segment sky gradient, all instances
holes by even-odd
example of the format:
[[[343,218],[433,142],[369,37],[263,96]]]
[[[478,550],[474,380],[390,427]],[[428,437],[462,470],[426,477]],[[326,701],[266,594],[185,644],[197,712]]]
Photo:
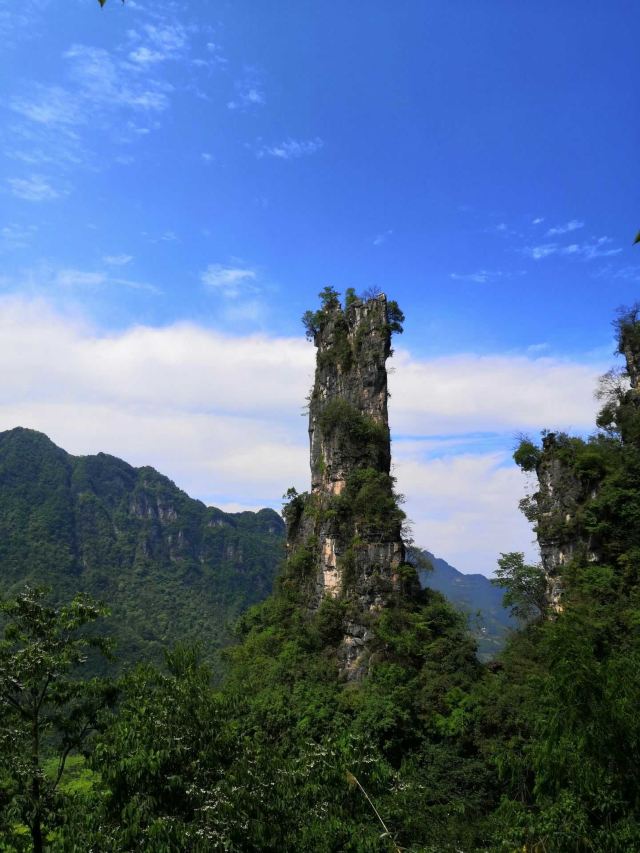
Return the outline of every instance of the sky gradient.
[[[492,573],[498,552],[517,549],[534,556],[530,531],[516,508],[526,484],[509,459],[517,434],[551,427],[586,433],[592,428],[596,377],[614,362],[610,320],[618,306],[639,299],[640,247],[630,245],[640,223],[637,156],[640,140],[638,101],[640,8],[633,2],[383,2],[248,2],[109,0],[102,11],[95,0],[0,2],[1,69],[0,178],[0,430],[21,425],[41,429],[72,453],[107,451],[136,464],[153,464],[194,496],[227,509],[275,505],[289,485],[307,486],[308,468],[304,398],[311,384],[314,352],[303,336],[300,317],[327,283],[340,290],[378,286],[399,302],[407,317],[405,333],[395,344],[390,409],[396,471],[417,542],[464,570]]]

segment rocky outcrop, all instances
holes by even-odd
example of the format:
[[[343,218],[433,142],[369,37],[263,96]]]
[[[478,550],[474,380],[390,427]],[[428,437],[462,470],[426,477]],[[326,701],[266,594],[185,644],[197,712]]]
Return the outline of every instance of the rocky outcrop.
[[[310,612],[317,612],[328,599],[344,604],[343,636],[338,651],[341,668],[347,679],[358,679],[367,671],[374,618],[392,595],[401,591],[405,551],[401,535],[402,514],[393,490],[387,403],[388,398],[386,361],[390,354],[391,333],[399,313],[394,303],[388,303],[384,294],[364,301],[351,296],[343,309],[334,293],[328,295],[322,309],[309,319],[313,338],[318,351],[314,385],[309,400],[309,419],[311,490],[303,495],[294,494],[284,513],[288,526],[288,573],[303,591]]]
[[[535,496],[535,512],[536,530],[543,568],[547,578],[547,600],[551,612],[562,611],[563,570],[570,560],[581,555],[591,562],[597,559],[591,536],[585,532],[580,520],[581,509],[596,495],[597,489],[594,483],[578,474],[574,463],[572,442],[577,443],[566,436],[549,433],[543,437],[542,452],[536,467],[539,489]]]
[[[602,378],[598,396],[604,403],[596,422],[603,432],[585,441],[562,433],[546,433],[540,450],[525,439],[516,453],[516,459],[527,472],[535,470],[538,480],[538,491],[523,502],[522,507],[530,521],[534,522],[541,555],[541,562],[547,578],[547,599],[550,613],[562,611],[568,563],[578,565],[615,559],[602,532],[593,523],[594,506],[598,503],[607,469],[605,448],[608,442],[619,442],[619,446],[638,446],[640,440],[640,305],[621,311],[615,324],[618,335],[618,353],[625,358],[625,369],[611,371]]]

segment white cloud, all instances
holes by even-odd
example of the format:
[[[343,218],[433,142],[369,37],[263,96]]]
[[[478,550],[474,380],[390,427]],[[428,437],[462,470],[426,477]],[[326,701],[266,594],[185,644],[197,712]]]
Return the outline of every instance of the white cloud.
[[[504,278],[509,278],[516,275],[519,276],[525,274],[524,271],[510,272],[499,270],[492,271],[482,269],[472,273],[461,273],[451,272],[449,278],[456,280],[482,284],[498,280]]]
[[[235,96],[227,102],[227,109],[234,111],[244,111],[263,106],[266,102],[266,100],[261,82],[254,70],[249,69],[244,77],[236,82],[234,86],[235,90]]]
[[[591,260],[601,257],[610,257],[618,254],[623,250],[620,248],[613,248],[608,245],[613,242],[611,238],[605,236],[598,238],[593,238],[589,241],[579,244],[571,244],[560,249],[561,254],[580,257],[585,260]]]
[[[640,265],[627,265],[616,269],[610,263],[606,266],[601,268],[593,274],[595,278],[607,278],[617,280],[636,282],[640,282]]]
[[[525,247],[523,252],[535,260],[539,260],[557,253],[559,248],[557,244],[554,243],[550,244],[543,244],[531,247]]]
[[[267,156],[285,160],[294,159],[314,154],[322,148],[324,143],[318,136],[316,138],[308,140],[297,140],[289,138],[280,143],[272,145],[259,147],[256,155],[260,158]]]
[[[181,24],[175,22],[159,24],[146,24],[140,31],[133,30],[129,32],[129,36],[135,47],[129,53],[129,59],[134,63],[141,66],[152,65],[156,63],[179,58],[185,52],[188,43],[187,32]]]
[[[423,360],[414,359],[406,350],[396,349],[390,381],[393,424],[396,433],[407,435],[435,434],[442,435],[479,432],[538,430],[546,427],[588,430],[592,426],[595,412],[594,389],[598,378],[608,367],[600,363],[580,363],[550,358],[530,358],[514,355],[484,355],[467,354]]]
[[[5,291],[9,292],[27,294],[34,296],[50,295],[53,291],[57,291],[59,296],[63,297],[73,291],[80,293],[93,292],[107,288],[126,288],[156,294],[161,293],[161,289],[152,284],[112,274],[116,271],[109,269],[99,269],[87,270],[70,267],[56,267],[49,264],[41,264],[35,267],[23,269],[20,274],[13,277],[5,277],[3,281]]]
[[[0,389],[0,430],[20,425],[41,429],[72,453],[87,453],[102,450],[119,455],[136,465],[151,464],[169,475],[195,496],[212,501],[234,500],[253,505],[275,504],[290,484],[305,488],[307,460],[307,435],[300,413],[310,383],[314,351],[303,339],[271,339],[258,335],[238,339],[188,324],[178,324],[163,328],[136,327],[115,335],[101,335],[85,324],[56,314],[45,303],[6,298],[0,299],[0,371],[7,379]]]
[[[6,297],[0,299],[0,430],[20,425],[40,429],[72,453],[110,452],[138,465],[150,464],[171,477],[191,494],[213,504],[278,505],[280,496],[290,484],[301,490],[308,487],[308,442],[303,404],[312,381],[314,350],[303,338],[272,338],[264,335],[232,336],[184,322],[162,327],[136,326],[117,333],[103,334],[78,319],[57,314],[45,302]],[[417,541],[465,570],[491,571],[499,550],[528,550],[531,534],[515,508],[524,485],[520,474],[507,460],[514,432],[544,428],[588,429],[593,422],[595,377],[605,366],[538,358],[463,355],[419,361],[406,350],[397,352],[391,383],[390,417],[394,436],[394,461]],[[97,284],[85,277],[85,287]]]
[[[532,224],[535,225],[542,224],[540,223],[544,222],[544,217],[537,217],[532,220]]]
[[[140,77],[105,49],[75,43],[63,56],[71,62],[71,73],[78,87],[78,93],[84,106],[93,113],[112,110],[119,107],[123,107],[144,112],[162,112],[169,106],[168,94],[172,88],[169,84],[161,80],[145,76]]]
[[[50,86],[36,85],[30,97],[23,96],[11,98],[10,108],[16,113],[36,123],[55,127],[76,125],[83,122],[83,117],[80,111],[78,100],[70,92],[59,86]]]
[[[52,279],[52,285],[63,288],[77,288],[92,289],[113,286],[119,286],[137,290],[147,291],[151,293],[160,293],[159,288],[150,284],[120,277],[115,277],[103,271],[86,271],[73,268],[63,268],[54,273]]]
[[[80,164],[93,165],[104,162],[108,147],[102,144],[98,153],[92,138],[99,129],[101,141],[108,137],[112,143],[130,142],[158,126],[157,117],[168,109],[174,88],[166,78],[155,72],[160,61],[184,59],[188,51],[187,31],[180,25],[172,22],[145,25],[138,31],[130,31],[128,55],[124,57],[121,49],[108,50],[85,44],[73,44],[62,56],[66,60],[67,78],[65,85],[32,83],[10,99],[9,104],[17,120],[11,130],[15,143],[7,155],[35,165],[46,163],[59,169]]]
[[[556,243],[550,243],[524,248],[523,253],[535,260],[540,260],[553,255],[564,257],[574,257],[588,262],[597,258],[614,256],[622,252],[621,248],[611,247],[612,238],[605,236],[593,237],[583,243],[563,245]]]
[[[537,559],[532,530],[518,509],[518,502],[527,490],[527,481],[520,471],[511,464],[507,453],[465,454],[426,460],[412,448],[406,450],[401,442],[394,442],[393,447],[399,491],[410,497],[405,508],[412,523],[413,536],[416,542],[438,556],[442,556],[462,571],[490,574],[496,569],[496,560],[500,553],[514,550],[524,551],[530,559]]]
[[[9,178],[7,182],[9,185],[14,196],[29,201],[37,202],[54,200],[66,194],[66,192],[54,187],[49,180],[41,175],[33,174],[27,178]]]
[[[393,233],[393,229],[389,229],[376,235],[372,242],[374,246],[379,246],[386,242]]]
[[[15,250],[27,248],[30,244],[32,239],[38,230],[37,226],[33,225],[24,226],[14,223],[10,223],[0,228],[0,249],[4,251]]]
[[[252,283],[256,281],[257,275],[254,269],[236,266],[226,266],[219,264],[209,264],[205,271],[201,275],[201,282],[209,289],[220,292],[226,297],[235,297],[248,290],[253,291]]]
[[[546,232],[546,236],[553,236],[566,234],[584,227],[585,222],[573,219],[563,225],[559,225],[551,228]]]
[[[128,254],[124,254],[110,255],[104,256],[102,259],[104,263],[110,266],[123,266],[129,264],[133,260],[133,256]]]

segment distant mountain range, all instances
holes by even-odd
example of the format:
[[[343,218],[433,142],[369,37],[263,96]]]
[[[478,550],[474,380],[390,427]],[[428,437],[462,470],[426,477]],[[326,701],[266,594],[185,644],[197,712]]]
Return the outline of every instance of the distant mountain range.
[[[113,612],[104,629],[117,638],[117,656],[120,663],[161,659],[162,650],[182,640],[199,642],[207,658],[231,640],[233,624],[240,612],[269,595],[282,556],[285,529],[282,518],[270,508],[256,512],[226,513],[189,497],[168,479],[149,467],[135,468],[121,460],[103,453],[75,458],[55,445],[43,434],[29,429],[17,428],[0,434],[0,593],[9,594],[29,583],[49,586],[57,599],[67,598],[82,590],[107,603]]]
[[[117,657],[120,665],[145,660],[159,661],[163,650],[182,640],[199,642],[206,657],[215,663],[220,649],[232,640],[234,622],[243,610],[269,596],[284,552],[285,526],[279,514],[269,508],[256,512],[226,513],[189,497],[167,478],[150,467],[136,468],[108,454],[74,457],[55,445],[45,434],[20,427],[0,434],[0,594],[12,594],[27,583],[50,586],[56,598],[65,599],[82,590],[107,603],[112,610],[104,630],[117,638]],[[466,575],[425,551],[434,571],[420,571],[421,584],[440,591],[470,616],[470,627],[478,641],[481,658],[495,656],[513,622],[501,605],[502,594],[482,574]]]
[[[478,643],[478,656],[485,661],[495,656],[502,649],[508,632],[517,627],[517,623],[502,605],[503,592],[492,584],[488,578],[481,574],[464,574],[446,562],[427,551],[421,552],[433,566],[433,571],[419,570],[421,585],[440,591],[461,610],[468,614],[470,629]]]

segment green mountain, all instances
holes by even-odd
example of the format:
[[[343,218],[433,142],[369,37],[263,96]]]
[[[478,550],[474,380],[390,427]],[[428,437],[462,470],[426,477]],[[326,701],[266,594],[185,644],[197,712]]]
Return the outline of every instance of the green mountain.
[[[256,512],[226,513],[191,498],[151,467],[136,468],[107,454],[74,458],[37,431],[18,428],[0,434],[0,593],[11,595],[27,583],[48,585],[61,601],[82,590],[105,602],[113,611],[106,630],[118,639],[118,663],[161,659],[163,649],[180,640],[199,641],[207,658],[230,640],[232,625],[240,613],[269,594],[283,554],[284,523],[278,514],[269,508]]]
[[[443,560],[426,551],[421,551],[422,555],[433,565],[432,571],[420,570],[419,575],[421,584],[442,593],[460,610],[468,615],[470,629],[478,645],[478,654],[481,660],[488,660],[496,656],[502,649],[509,633],[517,627],[517,621],[511,617],[508,610],[502,605],[503,590],[496,588],[487,577],[481,574],[464,574]]]

